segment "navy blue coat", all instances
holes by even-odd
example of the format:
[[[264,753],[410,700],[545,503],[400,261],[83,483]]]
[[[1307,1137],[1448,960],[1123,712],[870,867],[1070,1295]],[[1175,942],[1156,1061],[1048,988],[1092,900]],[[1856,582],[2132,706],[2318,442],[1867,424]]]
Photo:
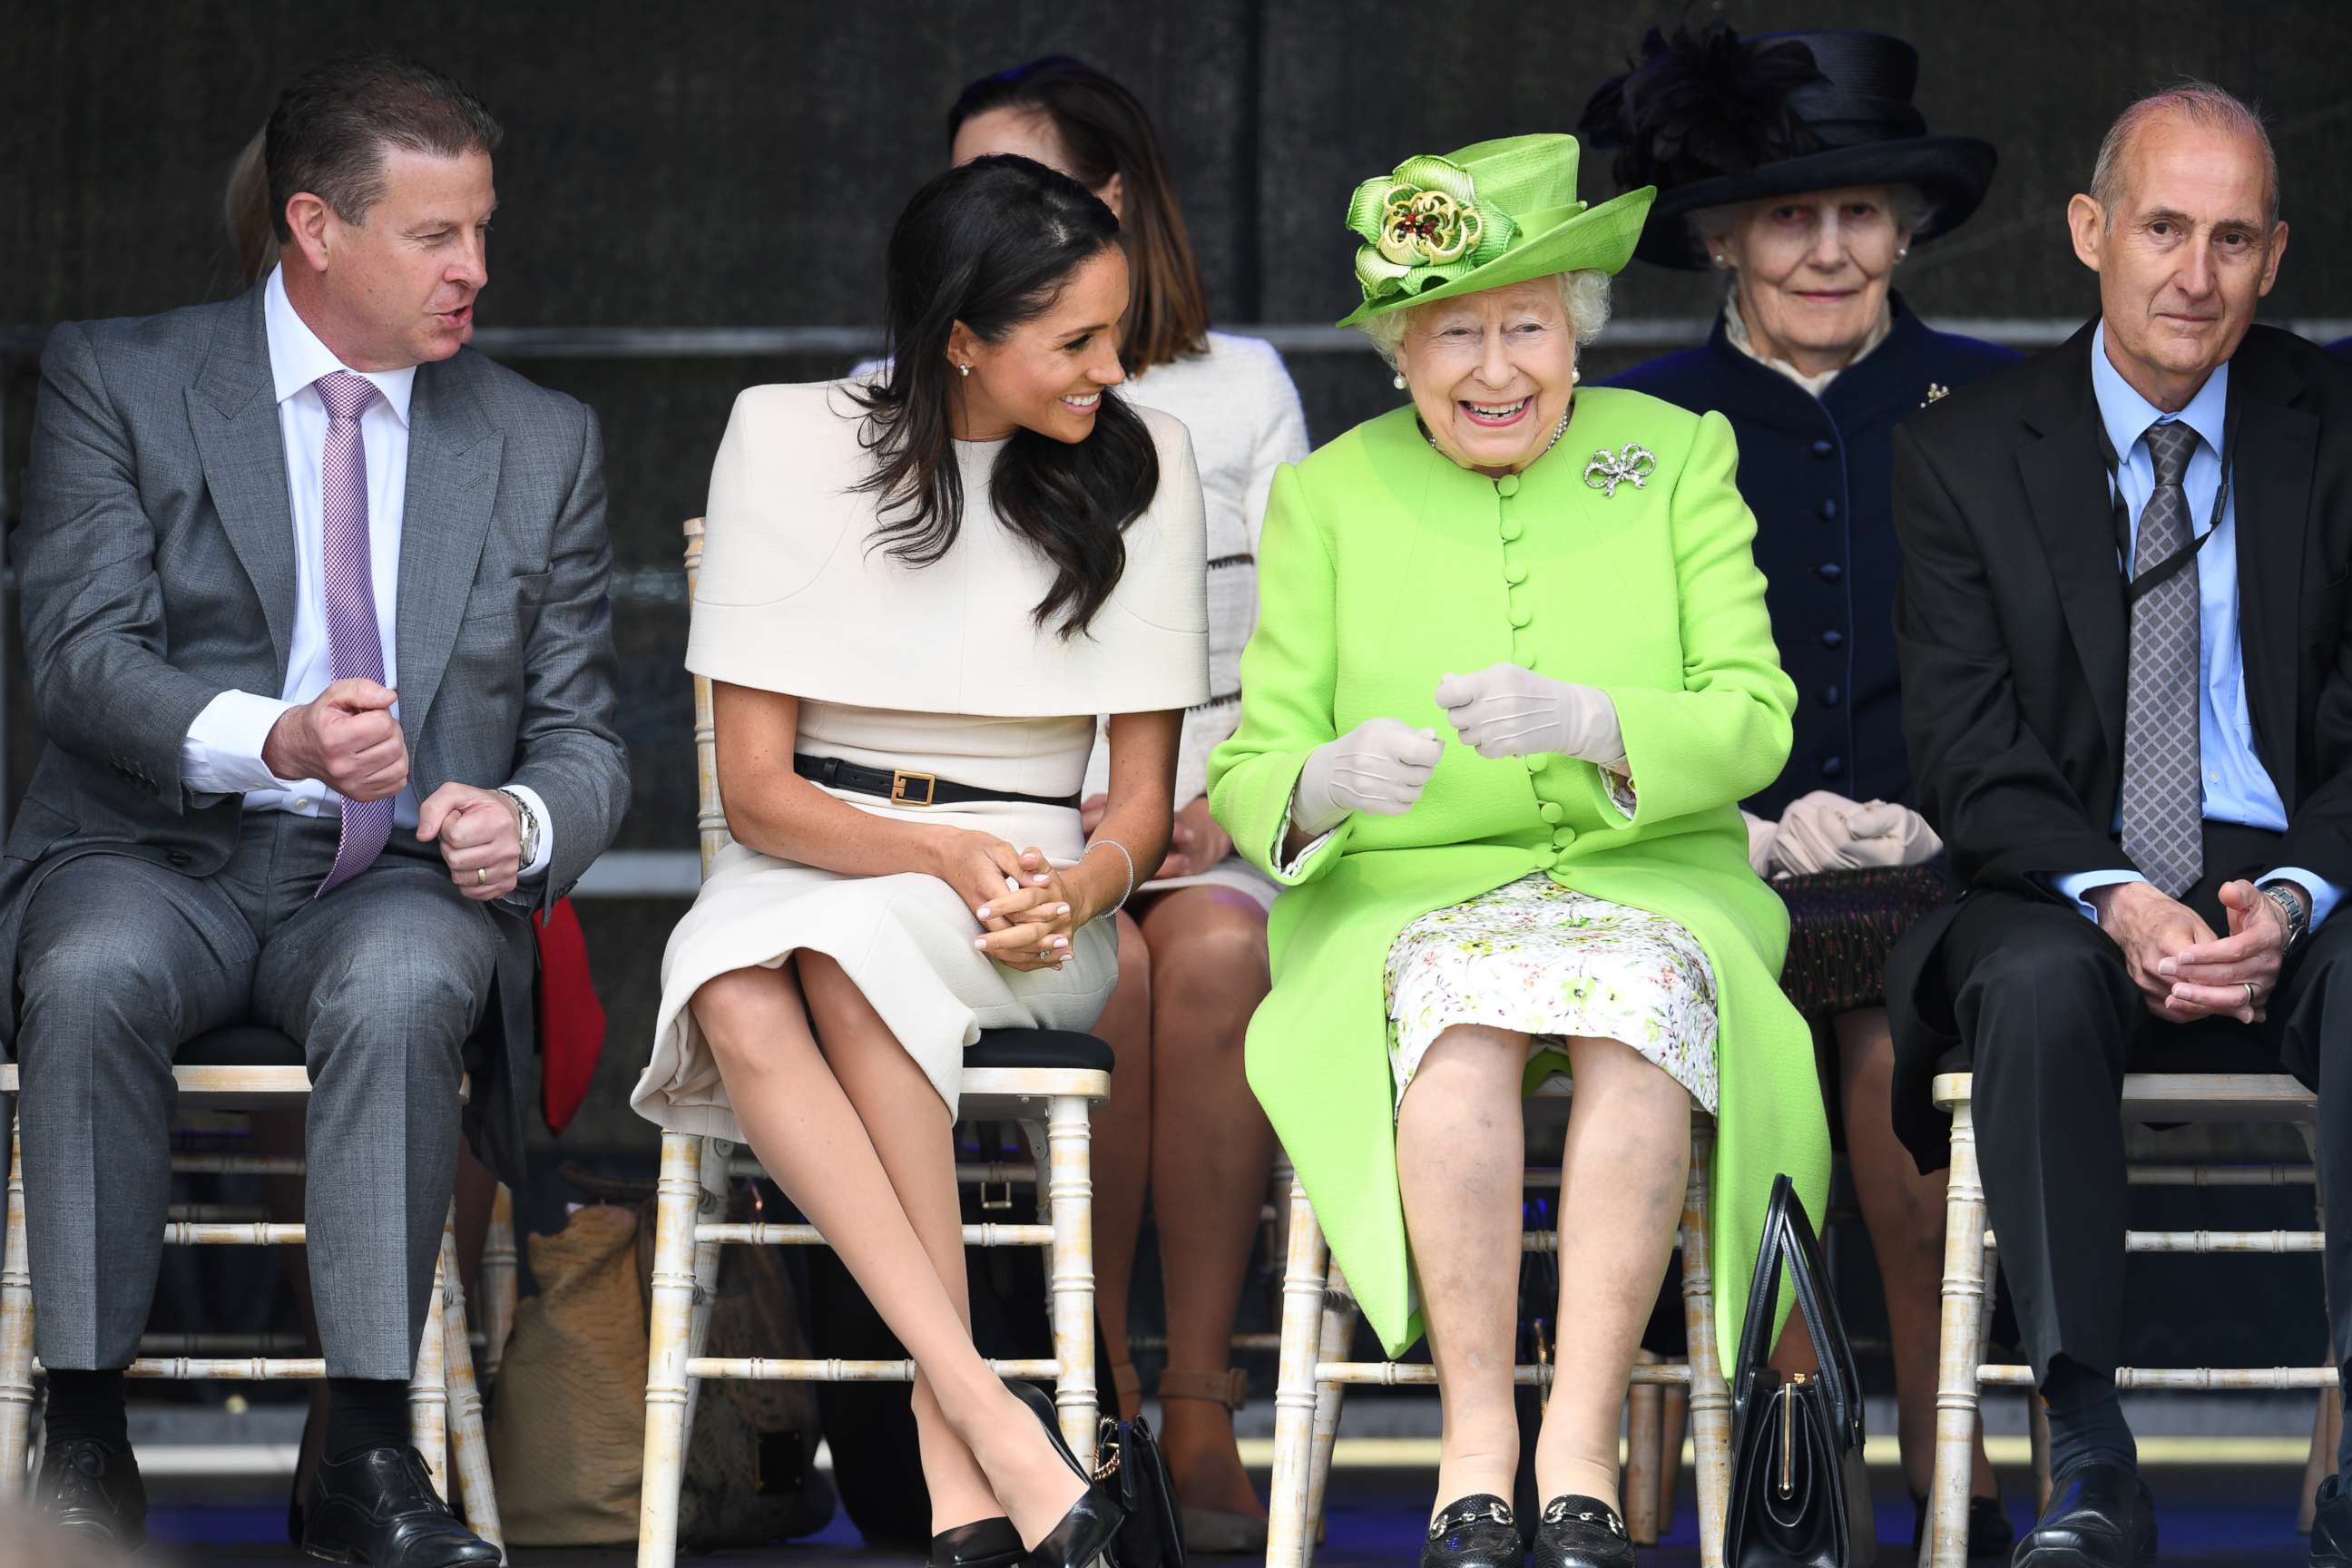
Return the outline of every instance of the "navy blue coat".
[[[1892,608],[1900,562],[1892,521],[1892,440],[1895,426],[1933,399],[1987,376],[2021,357],[2008,348],[1927,329],[1895,296],[1891,332],[1871,353],[1839,374],[1821,399],[1732,347],[1720,319],[1706,345],[1649,361],[1612,381],[1694,411],[1724,413],[1738,437],[1739,487],[1759,521],[1755,556],[1768,581],[1768,605],[1782,663],[1800,689],[1791,759],[1777,782],[1747,803],[1759,816],[1777,818],[1789,801],[1818,788],[1912,805],[1913,794],[1901,723]]]
[[[2328,345],[2329,351],[2342,357],[2352,358],[2352,338],[2345,338]]]

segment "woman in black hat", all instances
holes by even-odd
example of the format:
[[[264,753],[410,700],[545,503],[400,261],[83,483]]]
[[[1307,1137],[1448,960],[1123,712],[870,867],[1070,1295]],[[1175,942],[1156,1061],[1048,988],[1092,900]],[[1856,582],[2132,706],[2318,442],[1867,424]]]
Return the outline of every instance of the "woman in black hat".
[[[1591,144],[1615,149],[1619,184],[1661,189],[1636,255],[1664,268],[1718,269],[1728,287],[1708,342],[1638,366],[1615,383],[1731,421],[1738,441],[1740,488],[1759,522],[1755,549],[1783,663],[1801,691],[1791,760],[1775,785],[1749,801],[1752,858],[1790,906],[1791,936],[1783,987],[1837,1047],[1846,1144],[1889,1304],[1906,1472],[1915,1499],[1925,1495],[1932,1459],[1943,1220],[1943,1172],[1923,1175],[1893,1136],[1888,1100],[1892,1054],[1882,978],[1887,951],[1916,917],[1946,898],[1936,837],[1915,811],[1901,731],[1891,608],[1899,559],[1892,524],[1892,431],[1910,413],[2018,358],[2010,350],[1927,328],[1891,287],[1912,247],[1955,229],[1979,205],[1996,164],[1993,148],[1971,137],[1931,136],[1912,100],[1917,54],[1902,40],[1858,31],[1739,37],[1719,21],[1697,32],[1649,33],[1630,69],[1594,94],[1579,130]],[[1969,1553],[2006,1552],[2011,1536],[1979,1446]]]

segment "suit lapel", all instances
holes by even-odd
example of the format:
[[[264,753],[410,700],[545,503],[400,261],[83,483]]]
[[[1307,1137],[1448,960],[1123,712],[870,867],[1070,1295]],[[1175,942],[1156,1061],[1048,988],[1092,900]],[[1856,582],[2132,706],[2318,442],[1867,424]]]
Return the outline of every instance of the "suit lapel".
[[[2017,458],[2035,523],[2052,570],[2074,647],[2085,674],[2110,755],[2120,764],[2129,632],[2113,527],[2113,509],[2096,439],[2097,405],[2090,382],[2091,328],[2086,328],[2049,361],[2040,387],[2023,413],[2029,435]]]
[[[2295,799],[2300,577],[2318,428],[2313,416],[2292,405],[2302,385],[2291,367],[2249,341],[2231,368],[2237,449],[2231,473],[2240,586],[2239,633],[2249,708],[2262,760],[2290,809]]]
[[[395,644],[403,731],[413,757],[446,667],[489,525],[502,461],[503,437],[490,426],[466,384],[462,360],[420,365],[412,398],[409,458],[402,528]]]
[[[256,593],[273,647],[279,690],[286,678],[296,608],[297,564],[286,458],[269,368],[260,287],[247,293],[239,310],[215,338],[204,368],[185,395],[189,419],[210,496],[230,544]]]

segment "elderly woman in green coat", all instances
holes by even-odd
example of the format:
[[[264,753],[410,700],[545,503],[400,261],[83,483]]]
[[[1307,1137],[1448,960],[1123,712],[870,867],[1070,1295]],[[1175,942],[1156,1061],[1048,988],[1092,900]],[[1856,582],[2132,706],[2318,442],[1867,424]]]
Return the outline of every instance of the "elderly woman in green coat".
[[[1575,139],[1539,134],[1414,159],[1358,188],[1349,210],[1364,303],[1346,321],[1372,337],[1412,401],[1343,435],[1276,478],[1260,544],[1260,618],[1243,658],[1241,721],[1210,763],[1212,809],[1240,847],[1286,887],[1270,921],[1274,985],[1247,1035],[1247,1074],[1300,1174],[1365,1313],[1392,1356],[1426,1330],[1444,1401],[1444,1436],[1425,1568],[1519,1563],[1508,1502],[1519,1449],[1511,1394],[1523,1188],[1522,1093],[1556,1070],[1576,1080],[1559,1195],[1558,1365],[1533,1463],[1544,1510],[1536,1554],[1548,1568],[1618,1568],[1633,1561],[1616,1508],[1619,1418],[1638,1343],[1672,1250],[1686,1180],[1693,1101],[1717,1117],[1713,1226],[1720,1342],[1732,1354],[1773,1175],[1785,1171],[1818,1213],[1830,1159],[1807,1028],[1776,985],[1787,933],[1782,904],[1751,870],[1738,802],[1778,777],[1790,750],[1794,689],[1778,664],[1729,425],[1626,390],[1576,390],[1578,349],[1605,321],[1609,277],[1627,262],[1654,192],[1644,187],[1594,208],[1577,202]]]

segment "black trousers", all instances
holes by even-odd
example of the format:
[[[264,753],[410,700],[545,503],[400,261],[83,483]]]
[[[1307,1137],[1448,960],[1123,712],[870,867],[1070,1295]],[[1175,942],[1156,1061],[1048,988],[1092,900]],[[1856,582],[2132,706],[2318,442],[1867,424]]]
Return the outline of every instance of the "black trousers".
[[[2177,1026],[2151,1016],[2115,942],[2071,905],[1996,889],[1973,892],[1955,912],[1937,954],[1958,1037],[1974,1072],[1972,1108],[1986,1199],[2031,1362],[2039,1379],[2057,1354],[2101,1373],[2117,1366],[2125,1319],[2126,1148],[2118,1108],[2125,1072],[2291,1070],[2320,1096],[2317,1173],[2328,1222],[2325,1260],[2334,1302],[2330,1325],[2339,1364],[2352,1370],[2352,1040],[2341,1037],[2352,1027],[2352,915],[2338,911],[2295,955],[2256,1026],[2213,1018]],[[2221,934],[2228,928],[2215,892],[2227,877],[2215,872],[2185,899]],[[2247,859],[2214,841],[2252,831],[2209,827],[2207,865],[2243,866]]]

